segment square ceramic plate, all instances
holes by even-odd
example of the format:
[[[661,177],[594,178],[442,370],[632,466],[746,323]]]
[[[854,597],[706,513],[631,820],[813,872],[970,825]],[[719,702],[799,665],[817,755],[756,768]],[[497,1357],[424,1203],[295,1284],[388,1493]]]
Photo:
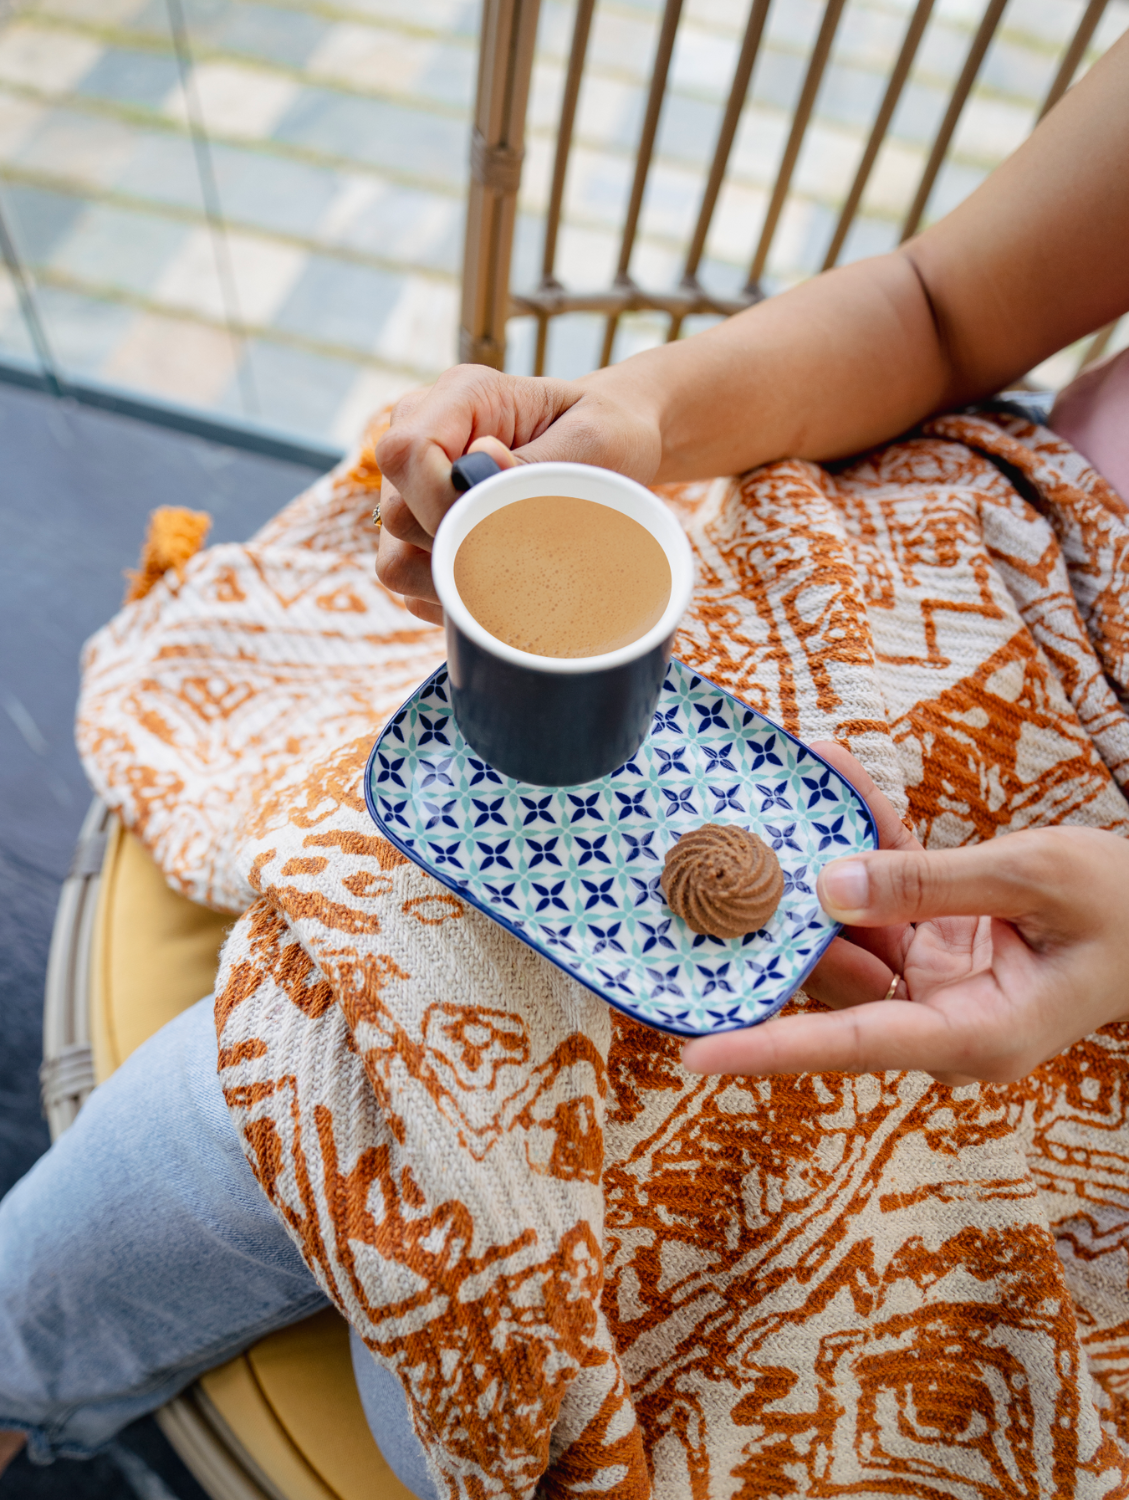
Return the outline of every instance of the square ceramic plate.
[[[598,782],[566,788],[537,787],[506,778],[473,754],[453,718],[445,666],[423,683],[384,729],[370,756],[365,778],[366,805],[384,835],[419,866],[622,1011],[660,1030],[689,1037],[740,1028],[772,1017],[802,982],[839,930],[815,898],[815,880],[822,865],[834,858],[878,847],[874,821],[862,797],[837,771],[784,730],[676,660],[670,664],[651,732],[634,758]],[[764,929],[729,942],[696,934],[666,908],[658,882],[666,852],[681,834],[708,821],[749,827],[775,849],[786,881],[781,905]]]

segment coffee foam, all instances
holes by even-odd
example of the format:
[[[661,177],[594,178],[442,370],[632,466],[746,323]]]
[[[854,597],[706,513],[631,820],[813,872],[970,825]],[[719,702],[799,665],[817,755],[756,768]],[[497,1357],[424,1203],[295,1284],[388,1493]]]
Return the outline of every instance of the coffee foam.
[[[464,604],[483,628],[506,644],[532,654],[554,657],[584,657],[614,651],[644,636],[661,617],[669,602],[672,583],[670,567],[661,544],[639,522],[611,507],[569,496],[545,495],[516,501],[484,518],[464,537],[454,560],[454,583]]]

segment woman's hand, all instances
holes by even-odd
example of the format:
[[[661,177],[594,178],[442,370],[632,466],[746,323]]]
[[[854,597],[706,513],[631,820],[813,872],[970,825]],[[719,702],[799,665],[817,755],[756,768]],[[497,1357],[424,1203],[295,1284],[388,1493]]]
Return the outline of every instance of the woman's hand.
[[[383,477],[380,506],[382,523],[376,573],[385,587],[405,597],[409,609],[422,618],[439,624],[442,614],[431,579],[430,554],[432,539],[444,514],[457,497],[450,481],[450,465],[467,451],[485,451],[503,467],[525,462],[561,460],[603,465],[647,484],[658,470],[661,448],[657,418],[652,414],[647,381],[621,366],[575,382],[505,375],[483,366],[463,365],[448,371],[431,388],[410,393],[396,407],[390,428],[378,445],[377,458]]]
[[[687,1043],[682,1054],[690,1071],[767,1075],[828,1071],[871,1072],[917,1068],[948,1084],[1016,1080],[1103,1025],[1129,1017],[1129,840],[1096,830],[1068,826],[1022,832],[954,851],[924,853],[858,762],[840,747],[824,743],[818,747],[864,794],[878,822],[882,852],[835,861],[821,871],[817,891],[825,911],[846,925],[804,987],[834,1011],[775,1018],[760,1026]]]

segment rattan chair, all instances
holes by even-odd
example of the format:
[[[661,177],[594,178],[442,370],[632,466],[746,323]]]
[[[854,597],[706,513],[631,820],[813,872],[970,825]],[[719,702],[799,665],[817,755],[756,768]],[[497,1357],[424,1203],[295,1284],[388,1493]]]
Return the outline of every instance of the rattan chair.
[[[571,290],[558,279],[557,260],[565,193],[596,0],[576,0],[548,187],[539,281],[530,287],[511,286],[514,232],[526,145],[526,121],[541,0],[484,0],[464,261],[459,350],[461,360],[504,367],[508,319],[532,316],[537,325],[533,373],[543,374],[549,323],[572,314],[599,314],[605,319],[599,364],[609,364],[620,318],[646,311],[667,315],[666,339],[678,338],[686,318],[701,314],[730,315],[766,296],[766,269],[795,181],[802,149],[818,110],[819,93],[850,8],[845,0],[823,0],[820,22],[809,52],[762,219],[749,227],[748,272],[736,296],[709,291],[700,278],[702,263],[758,63],[764,64],[766,27],[789,0],[751,0],[708,163],[701,176],[697,211],[683,241],[680,276],[674,286],[645,285],[632,270],[645,203],[685,0],[660,0],[650,75],[619,236],[618,258],[612,284],[597,290]],[[853,176],[842,197],[819,270],[838,264],[934,15],[935,0],[914,0]],[[918,177],[901,206],[898,239],[905,241],[922,225],[967,105],[1003,22],[1007,0],[985,0]],[[1073,33],[1062,48],[1036,116],[1039,120],[1068,89],[1091,46],[1109,0],[1087,0]],[[1096,333],[1080,356],[1081,367],[1101,357],[1117,325]]]
[[[599,292],[571,292],[556,277],[556,256],[565,184],[595,0],[577,0],[550,185],[539,284],[518,293],[510,288],[511,263],[540,0],[485,0],[472,146],[460,338],[462,359],[502,367],[509,317],[533,316],[537,325],[535,369],[543,370],[549,321],[575,313],[601,314],[605,320],[601,362],[610,360],[619,318],[646,309],[668,317],[667,337],[677,338],[687,317],[703,313],[727,315],[763,297],[762,279],[846,2],[826,0],[763,221],[753,235],[747,281],[739,296],[713,296],[699,282],[699,269],[769,14],[770,0],[753,0],[676,288],[649,289],[633,279],[632,261],[683,0],[664,0],[613,284]],[[90,1090],[164,1022],[210,990],[227,920],[172,893],[141,844],[97,800],[90,810],[58,906],[48,974],[44,1028],[43,1099],[53,1138],[69,1126]],[[385,1464],[364,1421],[352,1374],[345,1323],[334,1313],[322,1313],[268,1338],[205,1377],[156,1415],[166,1434],[205,1489],[217,1500],[392,1500],[407,1494]],[[856,214],[930,18],[934,0],[917,0],[852,183],[845,194],[823,265],[835,265]],[[1005,0],[988,0],[901,227],[903,239],[919,226],[963,110],[1004,11]],[[1070,86],[1107,2],[1090,0],[1058,64],[1043,112]],[[1112,330],[1104,330],[1088,345],[1086,359],[1098,358]]]

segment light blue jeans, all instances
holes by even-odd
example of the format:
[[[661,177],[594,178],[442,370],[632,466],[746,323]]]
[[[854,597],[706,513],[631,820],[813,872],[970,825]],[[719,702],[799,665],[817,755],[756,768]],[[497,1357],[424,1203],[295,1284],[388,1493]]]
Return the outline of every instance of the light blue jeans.
[[[0,1203],[0,1429],[26,1430],[31,1461],[90,1456],[130,1422],[167,1401],[201,1373],[231,1357],[266,1334],[329,1305],[256,1181],[242,1153],[218,1082],[211,998],[183,1013],[146,1042],[88,1101],[75,1123]],[[353,1335],[353,1364],[366,1417],[383,1454],[409,1490],[424,1500],[437,1500],[400,1386]]]

